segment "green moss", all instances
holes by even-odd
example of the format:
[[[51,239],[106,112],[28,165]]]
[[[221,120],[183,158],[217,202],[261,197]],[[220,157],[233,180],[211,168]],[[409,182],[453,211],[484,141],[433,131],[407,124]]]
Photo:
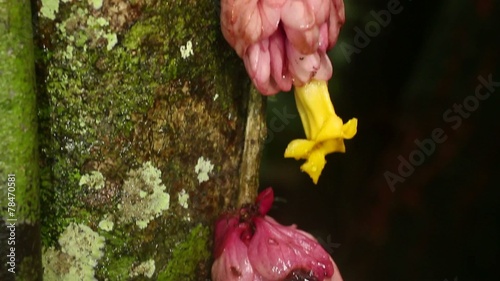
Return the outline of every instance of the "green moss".
[[[121,160],[119,147],[110,143],[129,133],[133,129],[132,114],[144,112],[152,103],[154,96],[150,94],[149,89],[139,86],[146,80],[151,79],[149,72],[142,70],[141,66],[132,54],[121,49],[109,54],[103,54],[100,48],[100,38],[107,37],[108,50],[118,43],[116,34],[108,32],[109,21],[101,17],[90,16],[86,2],[76,2],[67,7],[71,12],[60,20],[54,40],[64,42],[48,52],[43,60],[47,62],[47,74],[42,92],[48,97],[40,105],[40,120],[43,127],[41,131],[46,133],[42,139],[46,165],[50,167],[43,169],[42,202],[49,202],[43,210],[42,234],[46,246],[53,245],[57,236],[68,225],[62,220],[57,218],[75,214],[86,208],[89,198],[84,198],[85,194],[79,184],[80,172],[84,164],[96,159],[96,155],[91,153],[92,147],[96,147],[98,141],[104,138],[108,139],[104,146],[117,148],[110,154],[116,154],[112,158]],[[68,205],[73,210],[68,213]]]
[[[51,202],[51,205],[45,204],[41,211],[42,213],[42,239],[43,245],[48,246],[55,244],[60,233],[73,221],[85,221],[89,214],[84,208],[85,203],[80,200],[84,193],[83,188],[78,184],[80,176],[79,170],[74,168],[65,161],[64,157],[57,157],[57,162],[54,163],[53,170],[49,172],[45,168],[42,174],[47,180],[42,181],[41,192],[41,198],[42,202]],[[74,189],[70,192],[65,188],[55,191],[58,183]],[[70,217],[68,214],[76,214],[77,212],[79,216]],[[52,219],[55,217],[60,218],[56,220]]]
[[[113,257],[109,259],[109,263],[105,265],[105,275],[107,276],[107,280],[114,281],[123,281],[129,279],[130,270],[135,260],[135,257],[126,256],[121,257]]]
[[[100,280],[118,281],[125,280],[129,280],[129,274],[132,267],[136,262],[138,254],[133,251],[133,244],[138,242],[138,237],[133,234],[130,230],[122,228],[117,224],[110,232],[100,231],[100,233],[106,240],[106,244],[104,250],[104,255],[99,266],[96,269],[96,278]]]
[[[195,280],[196,271],[200,263],[206,260],[210,255],[208,247],[209,235],[208,229],[200,224],[191,230],[185,241],[181,242],[173,251],[173,256],[169,261],[165,270],[159,273],[157,281],[170,281],[187,280],[185,281]]]
[[[32,256],[25,256],[22,260],[20,265],[19,267],[20,271],[16,273],[16,279],[21,280],[33,280],[34,275],[35,276],[39,276],[41,272],[38,272],[38,267],[37,267],[33,265],[39,264],[40,260],[35,260],[36,258]]]
[[[9,218],[15,218],[17,224],[35,224],[39,219],[37,141],[36,94],[34,84],[35,71],[32,62],[34,58],[31,24],[25,20],[31,15],[29,1],[1,1],[0,6],[0,74],[0,132],[0,178],[2,182],[0,189],[0,216],[5,220]]]
[[[126,33],[123,43],[123,46],[131,50],[135,50],[139,48],[144,41],[150,40],[159,42],[161,39],[161,35],[158,31],[158,25],[161,21],[161,17],[157,16],[136,24]],[[156,38],[149,38],[152,36],[156,36]]]

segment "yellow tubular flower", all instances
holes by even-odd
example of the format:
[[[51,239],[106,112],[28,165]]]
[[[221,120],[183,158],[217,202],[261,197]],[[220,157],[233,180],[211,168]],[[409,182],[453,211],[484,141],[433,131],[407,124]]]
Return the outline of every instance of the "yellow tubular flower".
[[[345,152],[344,139],[349,139],[353,138],[357,131],[357,119],[353,118],[344,124],[341,118],[336,115],[329,94],[326,81],[313,80],[301,87],[295,87],[295,97],[297,106],[303,125],[307,139],[297,139],[290,142],[284,154],[284,158],[307,159],[307,161],[301,166],[301,170],[309,174],[315,184],[317,184],[318,179],[326,163],[325,156],[330,153],[337,152]]]

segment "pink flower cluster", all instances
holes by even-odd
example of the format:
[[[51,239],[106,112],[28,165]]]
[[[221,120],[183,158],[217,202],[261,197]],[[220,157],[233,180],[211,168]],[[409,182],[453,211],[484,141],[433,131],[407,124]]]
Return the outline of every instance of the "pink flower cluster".
[[[308,82],[313,78],[327,81],[332,75],[332,66],[326,52],[335,45],[341,26],[345,20],[343,0],[221,0],[221,22],[223,35],[229,43],[243,60],[248,73],[257,88],[262,94],[269,95],[282,91],[289,91],[292,85],[301,86]]]
[[[215,261],[212,267],[212,281],[284,281],[291,280],[342,281],[342,278],[335,263],[316,240],[309,234],[297,229],[295,225],[289,226],[284,226],[278,223],[266,214],[271,207],[274,197],[272,189],[268,188],[259,195],[255,205],[241,208],[237,214],[226,214],[217,221],[215,232]]]

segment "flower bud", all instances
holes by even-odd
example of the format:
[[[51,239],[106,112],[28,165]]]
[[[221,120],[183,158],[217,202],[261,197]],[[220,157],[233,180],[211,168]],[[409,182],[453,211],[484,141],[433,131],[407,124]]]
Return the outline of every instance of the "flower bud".
[[[307,83],[313,78],[317,80],[328,80],[332,75],[332,66],[326,52],[335,45],[341,27],[345,20],[343,0],[221,0],[221,26],[224,37],[244,61],[248,73],[256,87],[262,94],[269,95],[275,94],[280,91],[289,91],[293,85],[301,86]]]
[[[301,281],[305,280],[316,281],[343,281],[335,263],[314,237],[307,233],[297,229],[295,225],[289,226],[283,226],[267,215],[274,197],[272,189],[269,188],[260,193],[254,205],[243,207],[234,214],[225,214],[217,221],[215,229],[215,246],[214,251],[215,261],[212,267],[212,281],[221,281],[243,280],[256,281]]]

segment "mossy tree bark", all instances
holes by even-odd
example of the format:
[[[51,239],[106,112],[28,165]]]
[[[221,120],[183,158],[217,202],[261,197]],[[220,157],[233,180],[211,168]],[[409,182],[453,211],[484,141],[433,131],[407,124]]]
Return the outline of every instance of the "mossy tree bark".
[[[213,221],[222,211],[251,200],[256,191],[260,149],[263,142],[264,126],[262,99],[251,87],[241,62],[225,42],[220,31],[216,0],[167,1],[153,0],[98,0],[92,1],[42,0],[37,2],[39,21],[37,28],[40,50],[39,69],[40,115],[42,158],[42,235],[44,274],[45,280],[93,280],[206,280],[210,277],[212,232]]]
[[[37,138],[37,118],[35,87],[35,76],[32,27],[30,21],[25,20],[31,17],[30,1],[24,0],[0,0],[0,244],[0,280],[22,280],[28,276],[32,280],[41,280],[40,245],[39,186],[39,178]]]

